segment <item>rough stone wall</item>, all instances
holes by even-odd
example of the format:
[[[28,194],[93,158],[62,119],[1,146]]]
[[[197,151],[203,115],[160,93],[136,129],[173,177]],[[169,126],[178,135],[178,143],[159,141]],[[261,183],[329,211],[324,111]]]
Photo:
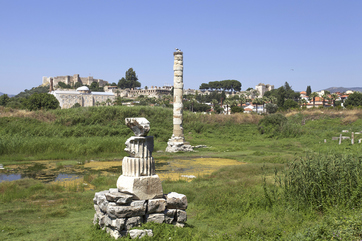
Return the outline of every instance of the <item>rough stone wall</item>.
[[[95,79],[91,76],[87,77],[79,77],[79,74],[76,74],[72,76],[64,76],[48,77],[44,76],[42,79],[42,84],[44,85],[48,85],[50,82],[50,78],[53,78],[53,82],[54,86],[58,85],[59,82],[63,82],[66,84],[74,85],[74,84],[78,82],[82,83],[82,85],[91,85],[93,81],[94,82],[98,82],[100,87],[104,87],[108,82],[101,79]]]
[[[259,92],[258,98],[260,98],[264,96],[265,92],[270,91],[274,89],[274,85],[270,85],[268,84],[266,85],[262,83],[259,83],[256,87],[255,85],[255,89]]]
[[[95,106],[98,101],[100,103],[108,101],[106,100],[109,99],[113,102],[114,100],[115,102],[115,96],[106,96],[89,94],[63,93],[56,93],[58,94],[54,94],[60,103],[61,108],[64,109],[70,108],[75,105],[73,104],[79,103],[81,107],[86,107]]]
[[[161,198],[145,200],[134,200],[131,195],[119,192],[116,188],[111,188],[111,189],[95,193],[94,200],[93,198],[95,213],[93,222],[94,226],[98,224],[100,228],[105,229],[113,237],[117,239],[128,234],[131,228],[140,226],[144,223],[150,222],[172,224],[183,228],[187,220],[187,215],[186,210],[188,205],[186,196],[185,195],[172,192]]]

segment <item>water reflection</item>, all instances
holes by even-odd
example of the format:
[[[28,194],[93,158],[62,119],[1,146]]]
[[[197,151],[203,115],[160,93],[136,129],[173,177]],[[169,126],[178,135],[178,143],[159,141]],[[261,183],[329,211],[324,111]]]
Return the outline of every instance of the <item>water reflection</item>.
[[[12,181],[21,179],[21,174],[0,174],[0,183],[4,181]]]
[[[65,179],[77,179],[81,178],[80,176],[73,174],[66,174],[60,173],[55,179],[55,181],[61,181]]]
[[[61,181],[65,179],[78,179],[83,177],[75,174],[71,174],[59,173],[58,175],[46,174],[38,175],[34,174],[28,174],[30,173],[26,174],[0,174],[0,183],[4,181],[13,181],[25,178],[30,178],[38,180],[41,180],[42,182]]]

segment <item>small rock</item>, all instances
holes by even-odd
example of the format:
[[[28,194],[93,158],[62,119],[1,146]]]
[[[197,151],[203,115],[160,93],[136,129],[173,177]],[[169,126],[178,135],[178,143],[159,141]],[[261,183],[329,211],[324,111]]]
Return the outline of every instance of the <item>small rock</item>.
[[[140,216],[145,215],[146,207],[144,206],[135,206],[137,207],[129,206],[108,206],[107,211],[107,213],[110,217],[115,218],[124,218],[128,217],[128,218],[136,216]]]
[[[192,175],[181,175],[181,177],[189,178],[192,179],[197,177],[193,175]]]
[[[131,201],[130,206],[135,207],[145,207],[146,209],[146,201],[144,200],[136,200],[132,202]]]
[[[198,146],[196,146],[192,147],[197,149],[198,148],[207,148],[207,146],[205,145],[196,145]]]
[[[185,223],[187,220],[187,216],[186,211],[181,210],[177,210],[177,222],[180,223]]]
[[[180,223],[176,222],[175,226],[178,227],[182,228],[186,225],[184,223]]]
[[[159,213],[164,212],[165,208],[166,208],[166,204],[167,204],[165,199],[152,199],[148,200],[148,213]]]
[[[107,227],[106,231],[109,235],[110,233],[110,236],[116,239],[117,239],[123,236],[118,230]]]
[[[115,221],[112,226],[118,230],[118,231],[122,231],[123,230],[125,226],[126,220],[125,218],[118,218],[120,219],[115,219]]]
[[[150,237],[153,237],[153,233],[151,229],[140,230],[134,229],[135,230],[130,230],[129,233],[131,238],[133,239],[138,238],[140,239],[146,235]]]
[[[172,224],[175,218],[177,210],[175,209],[167,209],[167,211],[166,209],[164,213],[165,215],[165,223],[170,224]]]
[[[143,217],[141,216],[137,216],[135,217],[131,217],[126,220],[125,225],[127,230],[128,230],[134,227],[141,226],[141,225],[143,222]]]
[[[187,204],[188,206],[187,199],[186,195],[182,194],[179,194],[175,192],[170,192],[172,193],[167,194],[167,208],[170,209],[180,209],[184,210],[187,209]]]
[[[163,223],[165,219],[165,215],[162,213],[156,213],[152,214],[146,215],[146,222],[152,222],[159,223],[159,224]]]
[[[109,191],[109,193],[118,193],[118,191],[119,193],[118,188],[110,188]]]
[[[117,192],[112,192],[114,193],[106,193],[105,196],[107,200],[107,201],[112,202],[116,202],[118,204],[126,204],[132,202],[133,195],[126,194]]]

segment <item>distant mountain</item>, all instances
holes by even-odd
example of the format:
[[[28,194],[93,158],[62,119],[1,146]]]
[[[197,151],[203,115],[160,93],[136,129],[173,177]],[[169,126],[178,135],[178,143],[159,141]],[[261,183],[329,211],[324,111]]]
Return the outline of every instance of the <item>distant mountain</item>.
[[[342,93],[347,91],[348,90],[357,91],[362,92],[362,87],[331,87],[327,89],[323,89],[326,90],[332,93],[338,92]]]
[[[10,95],[8,94],[9,97],[14,97],[16,95]],[[4,94],[6,94],[1,92],[0,91],[0,96]]]

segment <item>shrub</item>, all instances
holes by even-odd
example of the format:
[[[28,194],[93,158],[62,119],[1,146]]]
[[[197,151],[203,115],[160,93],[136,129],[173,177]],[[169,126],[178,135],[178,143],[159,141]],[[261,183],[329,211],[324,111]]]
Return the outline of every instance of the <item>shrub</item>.
[[[244,111],[245,110],[241,107],[237,106],[232,106],[231,109],[231,113],[243,113]]]
[[[265,105],[266,111],[270,114],[272,114],[277,112],[278,106],[276,104],[272,103],[268,103]]]
[[[78,108],[82,106],[78,103],[76,103],[70,108]]]
[[[265,134],[269,136],[270,137],[277,135],[277,133],[281,131],[283,125],[287,123],[287,118],[281,114],[272,114],[266,116],[258,122],[258,129],[261,134]]]
[[[24,104],[25,108],[31,111],[34,110],[38,110],[43,109],[47,110],[51,109],[55,109],[59,108],[59,102],[55,97],[55,96],[50,94],[44,93],[35,93],[29,97],[25,100],[24,99]]]

